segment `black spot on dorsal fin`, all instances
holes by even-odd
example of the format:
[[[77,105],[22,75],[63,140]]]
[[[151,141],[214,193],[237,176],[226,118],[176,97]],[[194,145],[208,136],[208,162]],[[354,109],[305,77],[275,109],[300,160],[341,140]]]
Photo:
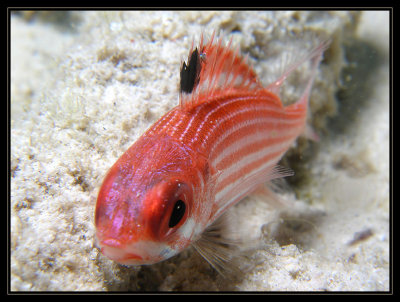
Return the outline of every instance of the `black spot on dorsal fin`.
[[[187,93],[191,93],[195,87],[199,82],[200,78],[199,78],[201,67],[199,52],[198,51],[196,47],[195,50],[191,53],[188,62],[188,66],[184,61],[180,72],[180,91],[183,92]]]

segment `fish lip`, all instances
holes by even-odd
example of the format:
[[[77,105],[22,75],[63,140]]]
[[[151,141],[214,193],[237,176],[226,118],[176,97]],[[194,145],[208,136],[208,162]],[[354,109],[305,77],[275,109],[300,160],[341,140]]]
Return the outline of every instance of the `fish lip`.
[[[130,260],[143,260],[143,257],[139,255],[132,253],[127,253],[123,259],[122,259],[123,261]]]
[[[117,263],[124,265],[143,265],[156,263],[166,259],[166,255],[170,257],[175,254],[175,250],[170,248],[168,245],[157,242],[144,240],[140,238],[133,241],[127,242],[118,238],[108,237],[104,237],[98,240],[98,247],[101,253],[107,258]]]
[[[105,246],[115,248],[122,248],[123,246],[121,242],[119,240],[111,238],[108,238],[101,241],[100,246]]]
[[[125,251],[126,244],[124,244],[120,241],[116,239],[112,238],[107,238],[100,241],[100,252],[105,256],[111,260],[123,265],[140,265],[144,264],[151,263],[151,261],[147,261],[143,256],[133,251]]]
[[[103,245],[100,250],[103,255],[112,260],[118,263],[128,265],[140,265],[144,263],[145,262],[142,256],[135,253],[130,252],[126,252],[121,249],[120,248],[107,245]]]

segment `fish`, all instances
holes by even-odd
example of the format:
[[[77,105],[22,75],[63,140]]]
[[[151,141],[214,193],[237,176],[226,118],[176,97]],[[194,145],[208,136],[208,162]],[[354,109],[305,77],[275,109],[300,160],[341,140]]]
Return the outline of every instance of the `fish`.
[[[272,179],[293,175],[293,171],[277,164],[299,135],[305,133],[309,98],[314,78],[324,52],[329,47],[329,41],[324,41],[288,67],[276,81],[264,87],[247,59],[239,53],[239,48],[232,47],[232,39],[225,45],[223,37],[216,38],[214,33],[207,41],[202,34],[197,47],[192,43],[187,61],[182,63],[180,71],[179,104],[161,117],[122,155],[108,171],[99,190],[95,211],[96,242],[102,254],[119,264],[128,265],[149,265],[165,260],[180,253],[191,245],[219,272],[228,258],[226,248],[229,244],[220,234],[222,218],[228,209]],[[279,96],[279,89],[286,79],[295,69],[306,61],[310,61],[312,70],[303,92],[295,103],[284,106]]]

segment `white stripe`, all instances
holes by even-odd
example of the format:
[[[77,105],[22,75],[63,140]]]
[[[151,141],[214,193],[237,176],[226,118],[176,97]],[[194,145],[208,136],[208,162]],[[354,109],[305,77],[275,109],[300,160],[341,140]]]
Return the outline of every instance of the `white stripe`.
[[[192,140],[193,142],[198,140],[198,136],[200,132],[201,134],[202,129],[204,126],[209,124],[209,121],[208,121],[211,115],[218,111],[221,107],[225,105],[226,104],[222,105],[221,105],[208,112],[201,123],[197,129],[196,133]],[[215,124],[213,125],[214,127],[212,129],[215,127]]]
[[[244,97],[240,98],[235,98],[228,101],[226,101],[218,106],[214,109],[207,113],[202,122],[199,126],[196,131],[196,134],[192,141],[196,141],[198,139],[198,135],[202,130],[202,129],[204,126],[209,124],[209,119],[211,116],[213,114],[224,108],[226,106],[233,103],[243,101],[248,101],[252,99],[254,99],[254,97]],[[183,135],[182,133],[181,140],[183,137],[185,133],[186,135],[186,131]],[[213,124],[215,125],[213,128],[213,129],[218,125]],[[212,132],[210,130],[206,132]]]
[[[228,146],[221,152],[220,152],[216,158],[212,160],[212,166],[216,167],[219,163],[225,159],[226,157],[231,155],[241,148],[242,146],[246,146],[254,144],[273,136],[271,134],[275,137],[279,135],[280,138],[285,138],[286,136],[288,140],[297,133],[298,129],[296,128],[291,128],[284,131],[280,131],[275,133],[271,131],[264,133],[257,132],[251,135],[249,135],[235,141]],[[264,121],[266,120],[268,119],[264,119]]]
[[[170,131],[169,134],[172,138],[178,130],[178,128],[186,119],[181,117],[180,120],[177,121],[177,123],[172,124],[170,128],[172,129]]]
[[[264,104],[258,104],[258,106],[248,106],[234,112],[226,112],[223,118],[218,120],[218,123],[214,123],[207,131],[202,145],[203,149],[208,143],[208,139],[214,132],[217,127],[223,125],[226,121],[235,119],[233,118],[238,115],[252,111],[257,111],[255,112],[263,111],[279,113],[283,112],[281,107],[277,107],[274,103],[271,107],[268,103]],[[247,96],[245,97],[239,97],[228,100],[218,106],[214,109],[207,113],[201,123],[198,127],[194,136],[191,140],[193,142],[197,141],[202,130],[206,126],[210,126],[211,122],[209,121],[212,115],[216,114],[227,106],[237,102],[249,102],[251,105],[251,101],[255,99],[259,99],[260,97]],[[189,130],[194,118],[199,111],[198,111],[194,114],[193,114],[189,123],[183,133],[181,134],[180,138],[181,142],[187,134]],[[265,97],[266,101],[270,98]]]
[[[232,205],[232,203],[239,201],[247,195],[258,185],[267,181],[269,179],[264,179],[259,177],[258,173],[264,170],[266,177],[269,170],[271,170],[280,159],[280,155],[276,156],[276,157],[262,165],[248,174],[243,176],[239,178],[235,181],[227,186],[222,190],[216,194],[215,199],[215,204],[218,204],[218,209],[214,217],[218,217],[220,213],[224,212],[226,208]]]
[[[247,155],[242,158],[237,162],[232,163],[229,167],[225,168],[222,173],[218,177],[218,181],[221,182],[230,177],[232,174],[237,173],[243,169],[247,166],[252,164],[257,161],[273,153],[280,151],[285,152],[286,148],[288,148],[292,142],[290,139],[282,143],[278,143],[272,146],[267,146],[264,148],[255,152],[251,153]],[[254,172],[252,170],[249,174]]]
[[[281,158],[285,151],[287,146],[284,147],[280,153],[273,158],[251,171],[246,174],[239,177],[234,181],[223,188],[215,195],[215,203],[221,206],[229,201],[225,200],[234,192],[239,192],[236,194],[243,194],[240,192],[248,192],[252,190],[254,186],[269,180],[267,178],[269,169],[272,169]],[[237,168],[235,164],[229,169],[231,173],[235,173],[240,171],[245,166],[244,162]],[[222,181],[231,175],[225,174],[220,181]],[[264,175],[260,177],[259,173],[263,173]],[[252,161],[247,164],[252,164],[255,160]],[[233,201],[231,197],[229,202]]]
[[[214,123],[212,128],[207,130],[207,134],[208,132],[207,138],[212,134],[217,126],[222,125],[226,121],[231,119],[240,114],[255,110],[260,111],[262,110],[271,112],[282,112],[282,109],[276,110],[276,105],[271,107],[270,106],[266,107],[266,104],[262,104],[259,108],[253,106],[245,107],[241,110],[230,113],[228,111],[222,119],[218,120],[218,124]],[[209,120],[212,115],[221,110],[224,110],[224,107],[236,102],[252,102],[250,101],[257,98],[255,97],[237,97],[239,98],[234,98],[221,104],[213,110],[210,111],[205,117],[202,122],[199,126],[196,132],[196,137],[192,139],[195,141],[198,139],[198,133],[201,133],[204,126],[209,126],[210,123]],[[206,138],[203,143],[203,147],[208,143]]]
[[[261,123],[271,122],[272,123],[277,121],[281,124],[289,125],[293,124],[297,124],[303,117],[301,117],[298,119],[290,119],[290,120],[277,117],[262,117],[260,118],[256,118],[246,121],[237,124],[226,131],[221,135],[212,147],[210,151],[211,156],[216,148],[230,135],[241,130],[242,128],[252,126]],[[272,110],[266,110],[269,112]],[[262,109],[258,111],[263,111]]]
[[[181,226],[179,230],[180,236],[181,236],[186,239],[191,239],[192,235],[196,225],[196,223],[193,218],[188,218],[186,222]]]
[[[201,170],[196,169],[198,178],[199,178],[200,182],[200,190],[198,191],[203,192],[204,188],[204,179],[203,174],[199,171]]]
[[[159,129],[165,120],[167,119],[169,121],[163,127],[163,129],[167,126],[176,118],[177,112],[178,111],[171,111],[166,114],[157,122],[156,122],[155,126],[149,134],[151,134],[155,133],[160,132],[160,129]],[[174,114],[171,116],[172,112]]]
[[[179,139],[181,141],[182,141],[184,137],[191,127],[192,123],[197,119],[197,115],[198,115],[200,111],[200,107],[197,107],[197,108],[196,112],[193,113],[189,122],[186,126],[185,130],[184,130]]]

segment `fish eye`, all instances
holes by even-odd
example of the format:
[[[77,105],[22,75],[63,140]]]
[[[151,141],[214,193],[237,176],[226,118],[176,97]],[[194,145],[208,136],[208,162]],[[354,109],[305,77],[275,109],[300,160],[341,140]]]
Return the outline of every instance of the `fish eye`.
[[[180,199],[176,201],[170,217],[168,226],[171,228],[175,227],[181,220],[184,216],[186,210],[186,206],[184,202]]]

